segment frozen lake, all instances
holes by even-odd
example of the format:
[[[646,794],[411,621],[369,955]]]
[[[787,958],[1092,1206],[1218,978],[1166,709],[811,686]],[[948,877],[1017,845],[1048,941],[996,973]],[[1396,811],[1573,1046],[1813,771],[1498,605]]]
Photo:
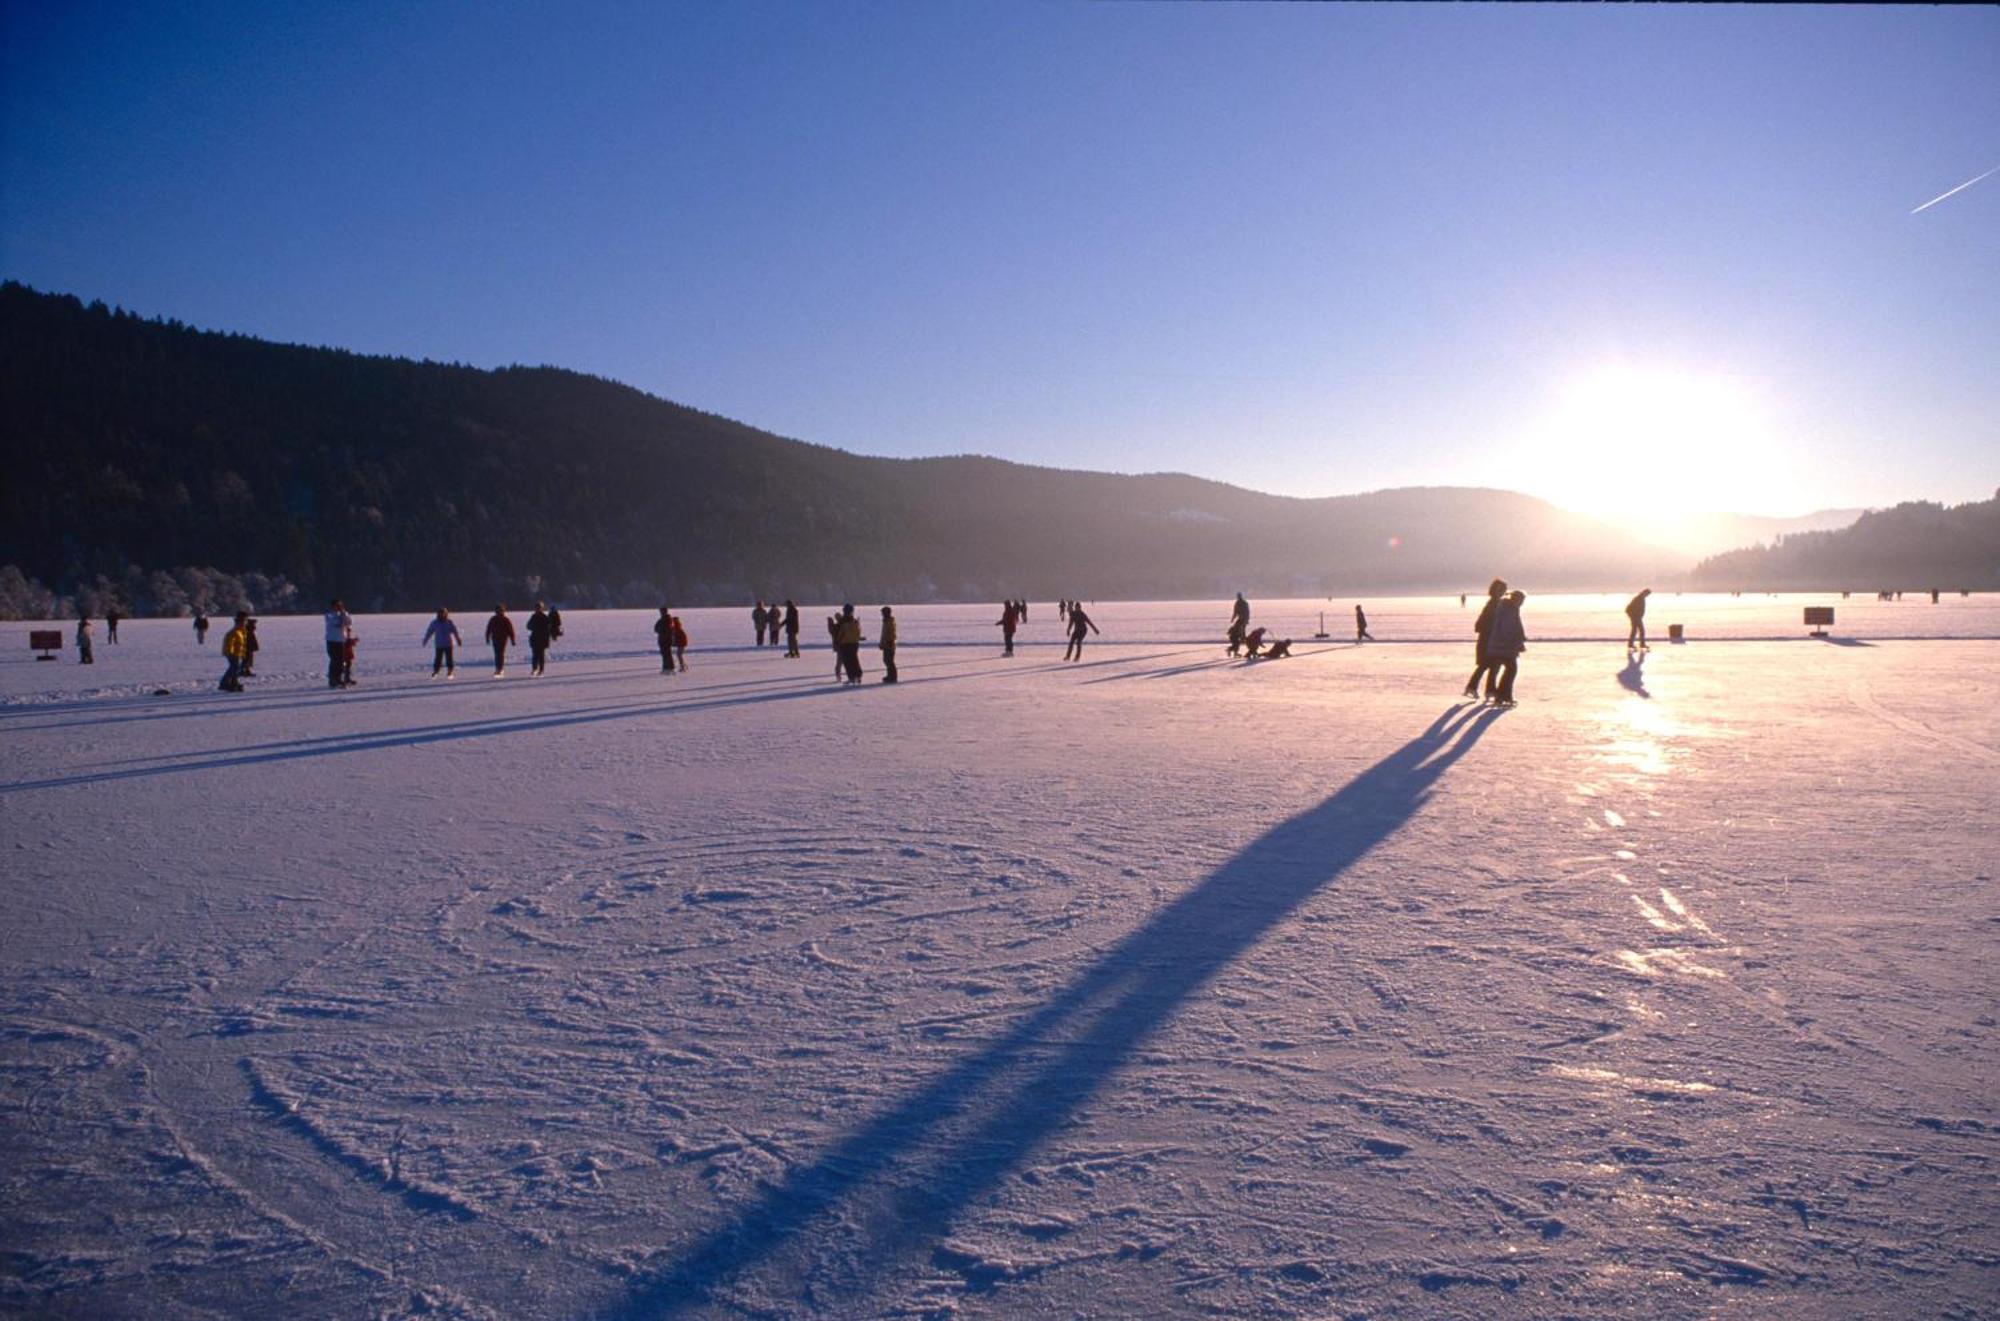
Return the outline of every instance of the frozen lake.
[[[1035,602],[1017,658],[1000,660],[992,606],[903,609],[902,685],[837,688],[816,608],[798,661],[751,649],[747,610],[689,610],[690,673],[659,676],[644,612],[573,612],[547,679],[486,680],[474,645],[455,684],[430,681],[419,616],[362,617],[358,690],[326,692],[317,617],[264,620],[260,675],[240,697],[213,692],[220,628],[197,650],[185,621],[131,621],[90,670],[30,660],[24,624],[0,625],[0,847],[8,860],[0,987],[0,1308],[67,1317],[298,1315],[599,1316],[1984,1316],[2000,1311],[2000,888],[2000,602],[1655,596],[1648,624],[1684,623],[1693,642],[1627,663],[1619,598],[1530,598],[1517,710],[1462,703],[1475,598],[1366,601],[1378,646],[1351,646],[1353,602],[1256,602],[1257,621],[1301,640],[1295,659],[1247,665],[1221,655],[1226,602],[1093,605],[1104,636],[1064,666],[1053,607]],[[1836,605],[1835,642],[1806,640],[1801,604]]]

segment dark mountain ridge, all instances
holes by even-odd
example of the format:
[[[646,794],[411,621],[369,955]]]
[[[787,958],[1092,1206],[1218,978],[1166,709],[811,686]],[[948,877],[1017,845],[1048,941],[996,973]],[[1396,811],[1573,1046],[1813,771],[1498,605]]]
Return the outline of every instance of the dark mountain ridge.
[[[541,594],[573,604],[723,603],[773,595],[811,599],[921,600],[1080,595],[1098,598],[1477,589],[1495,571],[1540,588],[1613,588],[1666,579],[1686,562],[1595,522],[1516,493],[1470,488],[1410,488],[1319,499],[1284,498],[1180,474],[1072,472],[972,456],[913,459],[874,458],[784,438],[593,376],[548,367],[485,369],[282,344],[186,327],[8,283],[0,288],[0,410],[10,437],[0,500],[0,560],[67,591],[188,565],[284,577],[312,600],[338,591],[355,603],[396,608]]]
[[[1851,526],[1837,530],[1796,532],[1764,545],[1744,548],[1703,559],[1690,574],[1694,586],[1722,590],[1891,590],[1990,591],[2000,588],[2000,491],[1993,499],[1949,507],[1933,502],[1908,502],[1861,515]]]

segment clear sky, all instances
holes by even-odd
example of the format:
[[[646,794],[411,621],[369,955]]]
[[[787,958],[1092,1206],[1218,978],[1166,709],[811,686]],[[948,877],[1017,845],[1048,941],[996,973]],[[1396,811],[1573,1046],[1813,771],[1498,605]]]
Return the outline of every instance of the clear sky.
[[[784,434],[878,455],[978,452],[1057,466],[1189,471],[1285,494],[1329,494],[1419,483],[1506,485],[1601,513],[1631,502],[1778,513],[1909,498],[1984,499],[2000,481],[2000,175],[1914,215],[1911,209],[2000,163],[2000,11],[1993,8],[927,4],[70,4],[0,0],[0,275],[208,327],[482,365],[544,362],[592,372]]]

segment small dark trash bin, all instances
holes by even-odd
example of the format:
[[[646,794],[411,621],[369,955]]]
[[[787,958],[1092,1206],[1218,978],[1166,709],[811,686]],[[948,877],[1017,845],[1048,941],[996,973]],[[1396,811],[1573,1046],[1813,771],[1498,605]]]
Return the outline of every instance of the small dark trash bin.
[[[1675,623],[1669,625],[1668,632],[1670,641],[1674,643],[1681,643],[1685,641],[1683,624]]]

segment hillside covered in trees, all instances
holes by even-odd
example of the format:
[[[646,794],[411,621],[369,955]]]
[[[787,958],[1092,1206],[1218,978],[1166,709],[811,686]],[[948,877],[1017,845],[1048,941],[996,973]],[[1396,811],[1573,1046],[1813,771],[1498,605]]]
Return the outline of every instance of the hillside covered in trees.
[[[1951,507],[1929,502],[1911,502],[1862,515],[1852,526],[1834,531],[1808,531],[1780,537],[1771,544],[1733,551],[1703,560],[1691,574],[1695,586],[1723,590],[1897,590],[1988,591],[2000,589],[2000,492],[1994,499]]]
[[[216,586],[270,610],[340,592],[359,607],[407,608],[541,594],[570,605],[730,603],[761,595],[816,600],[994,599],[1006,595],[1111,598],[1478,588],[1495,571],[1539,587],[1619,587],[1664,577],[1685,564],[1605,526],[1518,494],[1483,489],[1419,488],[1315,500],[1273,496],[1186,476],[1069,472],[975,457],[887,460],[790,440],[597,378],[553,368],[480,369],[270,343],[136,316],[10,283],[0,287],[0,409],[10,436],[0,504],[0,565],[18,566],[14,591],[122,597],[124,609],[173,611]]]

